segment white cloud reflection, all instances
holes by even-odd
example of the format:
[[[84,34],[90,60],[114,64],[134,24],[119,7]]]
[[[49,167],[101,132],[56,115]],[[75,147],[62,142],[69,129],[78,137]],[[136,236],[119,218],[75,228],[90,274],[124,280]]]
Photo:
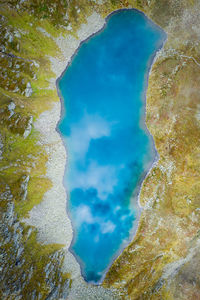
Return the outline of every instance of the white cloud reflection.
[[[71,189],[80,188],[84,190],[86,190],[91,188],[96,190],[97,191],[97,195],[101,200],[105,200],[108,196],[110,194],[114,191],[114,187],[116,186],[118,181],[117,177],[118,169],[111,165],[104,166],[98,165],[96,161],[91,161],[86,171],[83,171],[75,170],[72,175],[70,180],[71,184],[70,185]]]
[[[85,205],[80,205],[78,208],[77,206],[75,218],[76,222],[77,225],[80,226],[84,223],[91,224],[97,224],[100,226],[100,230],[101,234],[105,234],[114,232],[116,226],[113,222],[109,221],[105,221],[103,217],[97,216],[93,216],[91,210],[89,206]]]
[[[101,160],[93,160],[88,162],[87,169],[82,170],[78,167],[84,162],[86,156],[92,140],[98,139],[103,137],[107,137],[111,135],[111,128],[113,124],[111,124],[101,117],[97,115],[90,115],[84,112],[83,118],[77,123],[73,126],[70,135],[68,144],[72,155],[71,161],[72,161],[71,167],[70,184],[70,189],[80,188],[86,190],[91,188],[97,190],[97,195],[101,200],[105,200],[109,194],[113,192],[114,188],[117,184],[118,173],[118,169],[113,165],[102,165],[98,162]]]
[[[111,131],[110,124],[105,120],[99,116],[97,115],[92,115],[92,116],[85,113],[83,118],[75,125],[73,127],[69,138],[69,142],[71,150],[74,156],[75,155],[76,155],[76,159],[79,159],[84,157],[88,150],[90,143],[92,139],[98,139],[102,137],[109,136]]]
[[[114,232],[114,231],[116,227],[116,226],[113,222],[109,221],[102,223],[101,226],[101,230],[102,234],[110,233]]]

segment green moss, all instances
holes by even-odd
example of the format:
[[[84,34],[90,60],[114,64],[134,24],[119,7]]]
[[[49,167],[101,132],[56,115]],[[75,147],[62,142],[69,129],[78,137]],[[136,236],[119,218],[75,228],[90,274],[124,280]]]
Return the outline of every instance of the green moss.
[[[3,158],[0,162],[0,177],[3,187],[7,184],[11,189],[19,218],[26,216],[31,208],[42,200],[44,194],[51,186],[51,182],[45,177],[47,157],[44,147],[38,144],[39,134],[33,129],[30,136],[24,140],[22,133],[27,119],[31,114],[36,119],[41,112],[51,108],[54,101],[59,101],[56,89],[49,90],[49,79],[56,76],[51,70],[50,63],[47,56],[57,56],[62,55],[53,38],[63,34],[71,34],[75,36],[80,24],[86,22],[86,17],[95,11],[105,17],[115,9],[123,8],[131,6],[140,9],[145,12],[158,24],[165,27],[171,24],[165,49],[176,49],[174,53],[158,59],[152,68],[147,95],[147,125],[154,138],[160,157],[158,165],[152,170],[143,183],[140,202],[146,209],[142,214],[137,234],[134,240],[115,262],[109,271],[104,282],[104,286],[119,288],[122,295],[135,299],[173,299],[173,292],[166,289],[165,282],[158,290],[159,282],[164,266],[180,257],[184,257],[190,244],[186,242],[194,237],[198,230],[199,224],[199,218],[196,210],[199,206],[199,175],[198,171],[200,166],[199,155],[199,126],[195,116],[199,99],[199,68],[192,60],[181,57],[180,53],[185,55],[192,56],[198,60],[200,47],[192,42],[198,39],[190,29],[184,31],[180,25],[181,15],[186,7],[193,7],[197,1],[168,1],[124,0],[118,1],[108,0],[102,5],[88,0],[56,1],[52,0],[36,1],[25,1],[13,0],[1,5],[0,12],[7,18],[3,23],[0,35],[2,43],[5,47],[7,55],[1,58],[2,73],[0,75],[1,108],[7,105],[11,100],[16,104],[15,115],[9,123],[5,110],[1,117],[0,129],[4,146]],[[30,266],[34,266],[32,280],[23,289],[23,299],[29,299],[32,291],[36,289],[36,298],[41,292],[43,300],[49,294],[49,288],[45,278],[44,268],[51,260],[54,252],[60,250],[61,245],[40,245],[36,240],[36,231],[28,239],[24,239],[25,251],[24,257],[26,262],[22,269],[10,268],[8,279],[16,272],[22,277],[23,272],[28,273]],[[30,175],[27,198],[22,202],[21,198],[21,183],[24,175]],[[15,29],[20,31],[21,38],[13,37],[13,41],[9,43],[5,37],[5,33],[9,29],[12,35]],[[59,270],[62,258],[59,263],[54,260],[54,284],[58,286]],[[31,97],[27,99],[23,94],[27,82],[31,82],[33,93]],[[5,252],[11,255],[13,244],[9,243],[5,247]],[[66,279],[71,283],[70,274],[63,274],[62,285]],[[37,27],[42,27],[51,37],[46,36]],[[72,25],[72,31],[68,31],[62,25]],[[7,204],[4,200],[0,207],[5,210]],[[15,126],[16,118],[20,119],[20,126]],[[167,168],[169,163],[174,167],[170,172]],[[28,229],[25,225],[23,234],[25,237]],[[39,64],[39,69],[33,64],[33,60]],[[16,63],[20,67],[13,72]],[[10,266],[15,264],[14,260],[9,262]],[[10,57],[9,53],[21,58]],[[7,68],[11,62],[13,67]],[[13,92],[17,86],[19,91]]]
[[[151,171],[143,183],[140,195],[140,203],[146,208],[142,214],[138,230],[134,240],[114,263],[107,275],[103,286],[119,288],[123,296],[128,294],[131,299],[176,299],[175,293],[165,289],[165,283],[157,291],[159,281],[164,267],[170,263],[186,256],[188,250],[191,246],[189,241],[194,238],[198,231],[199,214],[196,209],[199,196],[199,176],[197,172],[200,162],[197,152],[199,148],[197,142],[200,138],[199,133],[199,125],[195,116],[197,111],[199,76],[199,68],[193,61],[183,58],[179,51],[184,55],[189,56],[192,50],[192,57],[199,57],[199,49],[192,47],[194,39],[189,30],[186,34],[180,26],[177,40],[176,21],[179,25],[179,17],[183,12],[184,8],[189,5],[185,0],[183,4],[179,1],[170,2],[166,1],[152,1],[151,10],[147,12],[157,23],[167,27],[173,17],[174,28],[168,30],[169,34],[165,49],[175,48],[174,53],[166,52],[164,57],[160,56],[155,63],[152,69],[147,94],[147,125],[154,138],[160,158],[156,166]],[[163,255],[153,263],[152,257],[156,258]],[[189,44],[184,41],[189,39]],[[177,14],[175,9],[179,10]]]
[[[50,189],[52,186],[51,182],[48,178],[44,178],[33,176],[35,177],[31,177],[31,178],[28,185],[28,190],[27,199],[23,201],[20,201],[20,198],[19,200],[16,204],[16,211],[18,215],[19,218],[27,217],[28,212],[36,205],[37,205],[41,202],[46,191]]]

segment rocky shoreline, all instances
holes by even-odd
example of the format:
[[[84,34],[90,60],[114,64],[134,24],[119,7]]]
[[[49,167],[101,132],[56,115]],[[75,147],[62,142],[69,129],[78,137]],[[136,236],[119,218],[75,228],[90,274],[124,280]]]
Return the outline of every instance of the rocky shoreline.
[[[36,121],[34,125],[35,129],[40,133],[40,143],[44,146],[49,158],[48,158],[46,175],[51,181],[53,186],[45,194],[41,203],[33,208],[29,213],[29,218],[22,220],[27,224],[35,227],[38,233],[37,238],[39,243],[46,244],[59,244],[63,245],[64,257],[64,262],[62,268],[62,273],[69,273],[72,280],[72,285],[67,299],[80,299],[84,296],[91,300],[92,294],[96,297],[98,294],[98,299],[118,299],[112,297],[112,291],[101,287],[97,287],[87,284],[82,278],[79,265],[74,256],[68,250],[72,240],[73,233],[71,223],[66,211],[67,203],[67,195],[63,183],[64,172],[67,159],[66,151],[59,133],[57,129],[57,125],[61,117],[62,105],[62,98],[59,102],[54,103],[52,109],[42,113]],[[87,20],[87,24],[83,24],[77,33],[78,39],[71,35],[61,36],[55,39],[56,42],[62,53],[62,57],[49,57],[51,62],[52,70],[55,74],[57,78],[50,80],[50,88],[55,88],[56,83],[70,62],[71,58],[79,47],[81,42],[85,40],[92,35],[102,29],[105,23],[104,19],[95,12]]]
[[[199,240],[199,152],[199,61],[200,57],[199,38],[199,1],[176,0],[172,1],[92,1],[70,1],[66,8],[60,0],[58,7],[53,0],[48,1],[48,5],[30,0],[5,3],[1,4],[1,53],[0,57],[2,68],[1,77],[0,168],[1,175],[0,189],[2,222],[1,227],[1,242],[2,252],[1,261],[0,298],[5,299],[82,299],[181,299],[198,299],[200,294],[198,264],[200,255],[198,250]],[[60,118],[61,108],[56,88],[56,81],[62,74],[81,41],[103,27],[106,16],[120,8],[138,8],[168,33],[168,40],[152,66],[147,89],[146,122],[159,154],[159,160],[151,169],[145,178],[139,195],[140,205],[144,208],[141,214],[137,233],[134,239],[111,266],[101,286],[96,287],[86,284],[80,274],[80,267],[68,249],[72,235],[71,223],[66,214],[66,195],[62,182],[66,153],[56,126]],[[27,224],[35,224],[38,234],[34,228],[20,222],[25,217]],[[56,205],[63,207],[56,212],[53,198],[56,198]],[[93,23],[94,19],[99,20],[99,24]],[[62,157],[63,166],[58,160]],[[27,219],[30,210],[31,219]]]

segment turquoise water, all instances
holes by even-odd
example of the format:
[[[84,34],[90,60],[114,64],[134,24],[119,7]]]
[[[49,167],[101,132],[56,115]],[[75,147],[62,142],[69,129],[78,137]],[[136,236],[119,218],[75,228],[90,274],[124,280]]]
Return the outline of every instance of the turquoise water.
[[[147,84],[149,68],[156,52],[162,45],[166,37],[163,31],[139,12],[135,10],[122,10],[110,16],[104,29],[83,43],[57,85],[63,98],[63,112],[59,127],[68,155],[64,183],[69,194],[68,209],[74,232],[74,237],[71,248],[81,266],[82,273],[87,281],[96,283],[101,280],[113,259],[130,239],[130,233],[136,224],[136,218],[139,213],[136,196],[139,185],[155,155],[152,140],[146,129],[144,120],[145,110],[145,93]]]

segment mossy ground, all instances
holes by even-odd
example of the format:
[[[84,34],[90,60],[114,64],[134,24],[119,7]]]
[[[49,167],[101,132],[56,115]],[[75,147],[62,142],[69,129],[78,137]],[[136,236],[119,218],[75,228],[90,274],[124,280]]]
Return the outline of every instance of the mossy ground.
[[[200,294],[198,282],[193,286],[192,282],[181,280],[181,288],[173,284],[180,281],[180,277],[173,279],[174,274],[165,280],[160,280],[166,266],[186,256],[192,248],[191,242],[198,233],[200,217],[199,211],[200,199],[200,177],[199,173],[200,161],[199,153],[200,125],[197,117],[199,98],[200,68],[198,64],[200,56],[198,38],[198,33],[192,30],[188,23],[187,31],[182,22],[189,22],[183,17],[184,13],[190,14],[191,18],[195,19],[195,12],[197,3],[180,1],[152,1],[151,10],[146,10],[147,14],[168,32],[168,38],[162,55],[158,57],[151,71],[147,93],[147,125],[154,138],[155,144],[160,157],[159,161],[149,174],[143,183],[140,196],[140,203],[145,208],[141,217],[136,237],[115,262],[109,271],[104,282],[104,286],[113,286],[122,290],[123,295],[135,299],[200,299],[193,297]]]
[[[23,133],[26,127],[27,120],[32,116],[34,122],[42,112],[51,108],[53,103],[59,99],[56,89],[49,86],[49,80],[56,77],[51,70],[49,56],[58,57],[62,54],[53,39],[62,34],[71,34],[75,36],[80,24],[85,23],[88,16],[100,6],[94,2],[84,1],[71,1],[67,6],[65,1],[11,1],[2,3],[0,8],[1,34],[0,61],[1,65],[0,78],[0,110],[1,118],[0,127],[3,150],[0,166],[1,195],[5,194],[8,187],[12,196],[12,201],[15,205],[15,213],[18,221],[27,216],[31,209],[42,201],[44,193],[51,187],[51,181],[45,176],[48,157],[44,147],[39,143],[40,137],[37,131],[33,127],[29,136],[24,138]],[[8,228],[9,236],[14,236],[3,245],[2,251],[6,254],[5,268],[3,272],[4,280],[0,284],[8,284],[2,288],[1,298],[6,299],[13,299],[19,295],[24,299],[38,298],[45,299],[52,290],[52,286],[61,286],[70,280],[70,274],[64,274],[60,272],[63,258],[61,249],[63,245],[41,245],[37,242],[35,228],[28,237],[29,226],[21,224],[23,240],[19,237],[14,243],[16,233],[12,227]],[[26,176],[30,176],[28,184],[26,197],[22,201],[22,183]],[[5,215],[8,208],[8,201],[4,199],[1,203],[1,212]],[[19,263],[17,256],[18,249],[16,247],[24,248],[22,262]],[[28,83],[31,83],[32,95],[26,97],[25,91]],[[50,275],[46,275],[45,267],[49,264],[53,267]],[[12,103],[15,107],[12,116],[8,106]],[[55,253],[58,253],[58,258],[54,259]],[[46,33],[41,32],[41,27]],[[6,238],[2,234],[2,239]],[[32,270],[29,277],[30,269]]]
[[[59,101],[56,89],[49,89],[49,79],[56,76],[51,72],[49,56],[59,56],[60,53],[53,38],[62,33],[76,35],[76,31],[91,13],[96,11],[105,17],[114,10],[122,8],[133,7],[143,11],[168,32],[168,38],[163,55],[158,58],[151,72],[147,94],[147,125],[154,138],[160,159],[143,183],[140,200],[145,209],[142,214],[136,237],[115,262],[107,274],[103,286],[119,288],[122,296],[132,299],[179,299],[180,291],[179,284],[189,298],[199,296],[199,290],[188,281],[182,282],[179,276],[171,283],[160,281],[165,266],[187,255],[193,240],[199,229],[199,209],[200,199],[199,172],[200,162],[199,151],[200,125],[197,119],[198,111],[200,76],[200,68],[191,57],[200,62],[200,46],[198,42],[198,32],[191,25],[183,14],[187,11],[195,21],[195,12],[198,8],[196,1],[142,0],[112,0],[101,3],[87,0],[60,1],[15,1],[3,2],[0,9],[2,28],[0,35],[2,43],[0,60],[2,68],[0,75],[0,108],[4,109],[12,101],[16,104],[15,114],[21,122],[19,127],[14,117],[9,119],[5,112],[1,117],[0,128],[3,145],[3,157],[0,162],[1,189],[8,185],[12,193],[17,215],[19,219],[27,215],[29,210],[41,201],[45,192],[51,187],[51,182],[45,176],[48,157],[43,146],[38,144],[39,136],[33,127],[31,134],[25,139],[20,131],[30,114],[34,120],[44,111],[50,108],[54,101]],[[24,240],[24,257],[26,262],[21,269],[11,269],[14,261],[8,261],[11,270],[6,275],[12,279],[12,272],[18,272],[19,277],[29,273],[30,264],[34,270],[31,280],[25,284],[22,294],[23,299],[30,299],[31,292],[35,289],[37,297],[41,293],[43,299],[49,294],[48,285],[45,279],[45,266],[53,259],[51,255],[60,249],[62,245],[52,245],[46,246],[38,244],[36,240],[36,233],[33,231],[29,238]],[[20,186],[23,175],[30,175],[27,198],[22,202]],[[62,259],[55,262],[54,279],[55,285]],[[26,98],[24,92],[29,81],[33,90],[31,97]],[[44,29],[51,37],[44,35],[38,28]],[[6,209],[7,203],[2,200],[1,209]],[[7,244],[7,252],[11,251],[13,244]],[[63,277],[63,282],[71,276],[66,273]],[[29,228],[24,227],[24,238]]]

